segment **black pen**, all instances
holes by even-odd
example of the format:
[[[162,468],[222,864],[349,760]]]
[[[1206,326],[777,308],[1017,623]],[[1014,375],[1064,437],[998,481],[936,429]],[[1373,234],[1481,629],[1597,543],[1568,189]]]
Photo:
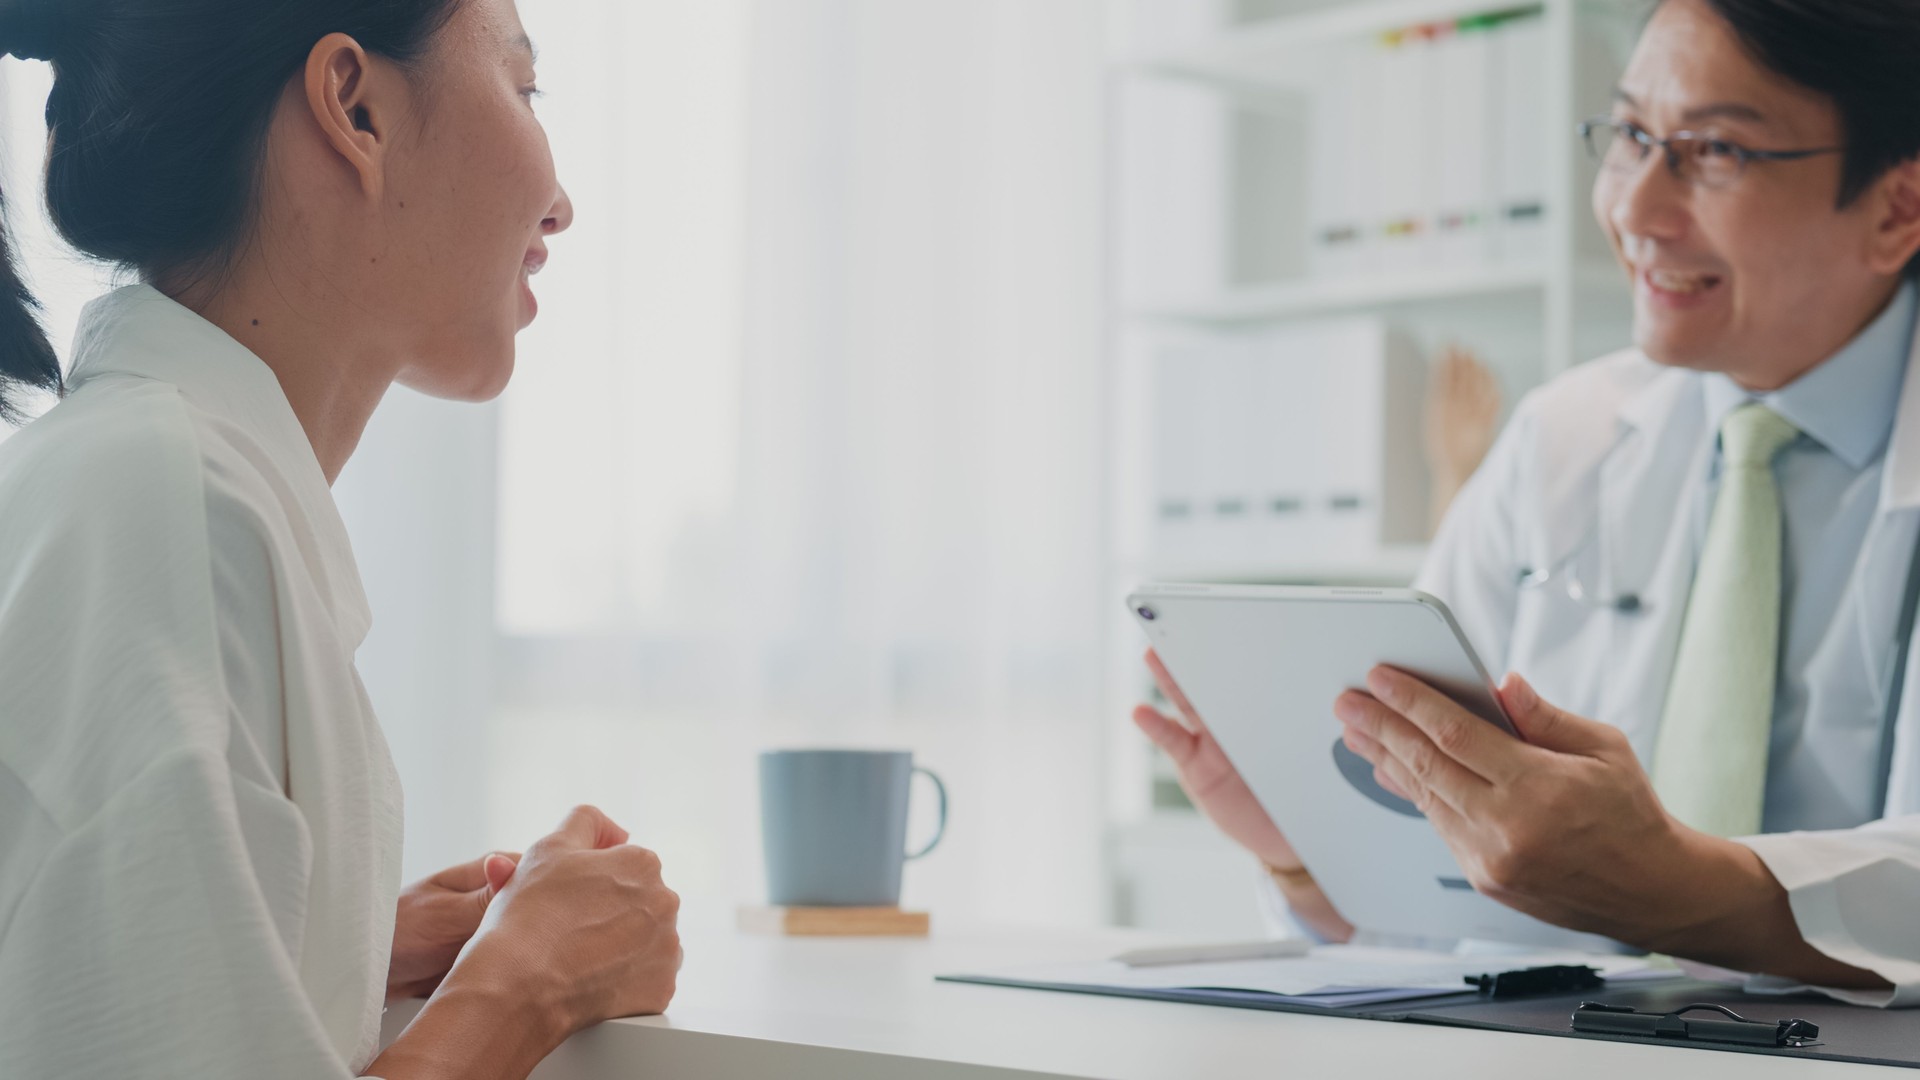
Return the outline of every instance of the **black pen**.
[[[1808,1045],[1818,1039],[1818,1025],[1799,1019],[1767,1021],[1750,1020],[1723,1006],[1707,1003],[1694,1003],[1669,1013],[1640,1013],[1631,1008],[1589,1001],[1581,1003],[1572,1016],[1572,1029],[1577,1032],[1626,1035],[1683,1041],[1702,1041],[1761,1046],[1796,1047]],[[1731,1019],[1687,1019],[1682,1014],[1701,1009],[1717,1010]]]

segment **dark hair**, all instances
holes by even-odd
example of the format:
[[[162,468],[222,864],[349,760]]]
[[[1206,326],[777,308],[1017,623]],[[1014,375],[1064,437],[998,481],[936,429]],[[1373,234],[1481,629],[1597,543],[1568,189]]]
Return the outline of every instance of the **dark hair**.
[[[56,79],[45,110],[50,131],[46,184],[48,210],[63,236],[85,254],[152,277],[219,272],[243,244],[253,224],[265,137],[281,94],[319,40],[334,31],[350,35],[368,52],[406,65],[420,60],[460,0],[0,0],[0,53],[53,61]],[[18,274],[9,239],[0,234],[0,420],[17,418],[10,383],[59,392],[61,371],[36,314],[37,306]]]
[[[1762,66],[1792,82],[1831,99],[1842,120],[1843,161],[1838,207],[1847,208],[1892,168],[1920,156],[1920,0],[1705,0],[1706,5],[1730,25],[1746,52]],[[1909,276],[1920,276],[1920,255],[1906,267]]]

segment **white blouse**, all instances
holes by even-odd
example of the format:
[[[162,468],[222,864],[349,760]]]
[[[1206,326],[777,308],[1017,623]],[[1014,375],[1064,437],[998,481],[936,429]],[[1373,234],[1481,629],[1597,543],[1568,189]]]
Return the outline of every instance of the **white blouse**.
[[[136,285],[104,296],[85,310],[67,399],[0,446],[0,1077],[165,1076],[338,1078],[363,1069],[376,1051],[398,887],[402,803],[388,749],[352,663],[371,620],[347,538],[319,464],[271,369],[225,333],[153,289]]]

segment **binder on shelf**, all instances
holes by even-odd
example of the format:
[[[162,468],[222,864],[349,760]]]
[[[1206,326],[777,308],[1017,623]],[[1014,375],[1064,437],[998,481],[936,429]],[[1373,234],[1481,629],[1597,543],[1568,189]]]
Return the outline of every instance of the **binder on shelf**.
[[[1380,240],[1376,268],[1395,273],[1427,264],[1428,214],[1431,202],[1433,163],[1424,158],[1428,146],[1423,134],[1434,124],[1427,93],[1433,50],[1429,29],[1418,27],[1383,35],[1375,52],[1379,69],[1378,130],[1380,204],[1374,221]]]
[[[1345,181],[1348,203],[1347,217],[1355,223],[1356,235],[1344,264],[1348,274],[1365,274],[1383,269],[1383,230],[1388,196],[1386,171],[1393,160],[1387,145],[1388,110],[1387,76],[1392,54],[1378,40],[1364,40],[1353,45],[1352,62],[1346,66],[1341,90],[1347,95],[1350,126],[1346,134]]]
[[[1152,560],[1162,566],[1228,570],[1250,566],[1352,564],[1426,537],[1426,470],[1419,437],[1425,364],[1411,341],[1378,317],[1356,316],[1286,324],[1259,333],[1168,344],[1154,355],[1152,415]]]
[[[1261,413],[1258,394],[1258,355],[1240,340],[1224,340],[1197,356],[1193,369],[1202,402],[1200,496],[1197,507],[1201,527],[1195,555],[1209,565],[1243,565],[1257,555],[1254,539],[1261,460],[1257,439]]]
[[[1385,545],[1416,542],[1424,538],[1425,468],[1419,449],[1419,400],[1424,387],[1424,365],[1412,343],[1377,318],[1329,320],[1306,328],[1292,343],[1304,362],[1319,370],[1318,443],[1313,449],[1316,482],[1310,495],[1320,556],[1331,559],[1342,553],[1374,551]]]
[[[1429,67],[1431,116],[1425,128],[1428,159],[1433,163],[1435,262],[1450,269],[1481,269],[1493,262],[1495,153],[1491,132],[1498,108],[1493,90],[1492,53],[1493,28],[1484,20],[1466,19],[1435,43],[1433,64]]]
[[[1168,346],[1154,353],[1151,406],[1152,516],[1151,545],[1156,559],[1183,561],[1194,558],[1203,530],[1197,503],[1201,484],[1202,386],[1193,378],[1196,346]]]
[[[1321,280],[1423,269],[1473,270],[1495,265],[1538,265],[1547,254],[1548,156],[1558,144],[1550,127],[1546,19],[1538,7],[1493,12],[1338,42],[1324,49],[1313,83],[1309,139],[1308,272]]]
[[[1326,64],[1320,68],[1311,100],[1309,147],[1309,274],[1320,279],[1338,278],[1354,270],[1355,253],[1362,240],[1362,225],[1355,214],[1351,178],[1355,157],[1355,125],[1351,47],[1336,48]]]
[[[1550,127],[1546,21],[1538,12],[1504,20],[1493,32],[1501,116],[1497,184],[1498,231],[1500,260],[1506,265],[1538,265],[1547,255],[1548,180],[1545,148],[1552,134]]]
[[[1264,504],[1261,554],[1264,562],[1327,564],[1363,559],[1385,547],[1424,540],[1426,482],[1418,435],[1425,366],[1413,344],[1381,319],[1361,316],[1286,325],[1263,334],[1266,412],[1275,419],[1264,438]]]
[[[1311,506],[1320,464],[1319,412],[1324,398],[1319,369],[1271,337],[1250,348],[1258,370],[1259,429],[1257,433],[1259,510],[1254,531],[1257,565],[1311,560],[1322,549],[1315,531],[1319,520]]]

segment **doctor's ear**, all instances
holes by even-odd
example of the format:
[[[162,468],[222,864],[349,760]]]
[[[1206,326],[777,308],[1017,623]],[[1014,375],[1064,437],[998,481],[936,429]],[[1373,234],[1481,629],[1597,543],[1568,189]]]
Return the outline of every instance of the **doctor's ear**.
[[[320,40],[311,50],[303,74],[304,103],[319,131],[343,164],[353,172],[357,184],[364,194],[377,199],[384,186],[385,152],[390,144],[393,123],[404,105],[399,96],[406,88],[392,65],[373,59],[353,37],[335,32]]]
[[[1870,268],[1884,274],[1899,274],[1920,252],[1920,157],[1894,166],[1862,197],[1873,202],[1874,231],[1869,241],[1868,257]]]

